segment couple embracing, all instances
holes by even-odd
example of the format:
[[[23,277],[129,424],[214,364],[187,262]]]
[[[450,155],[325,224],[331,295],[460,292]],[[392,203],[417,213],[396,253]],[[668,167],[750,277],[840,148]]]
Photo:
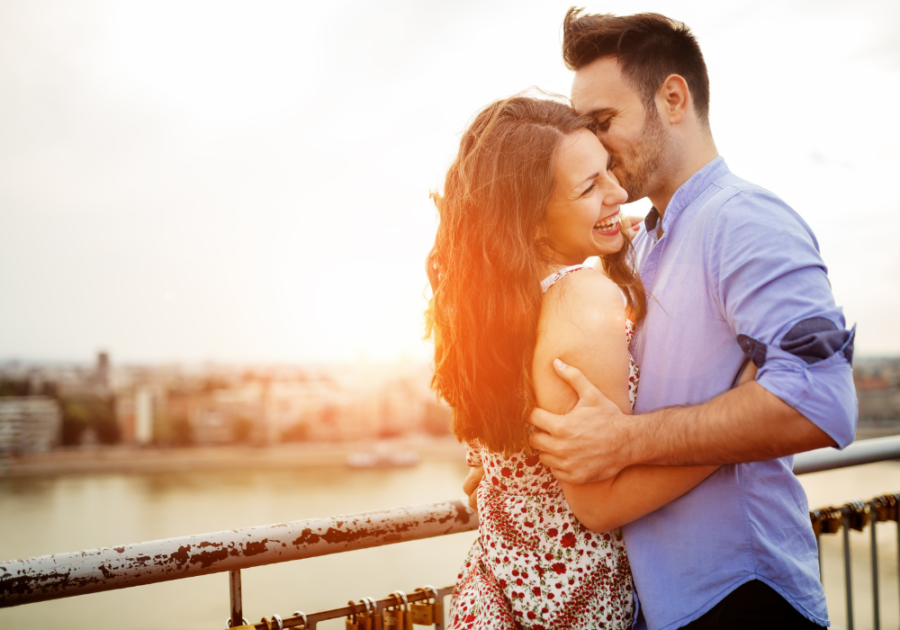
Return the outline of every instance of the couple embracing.
[[[437,203],[441,221],[427,267],[433,292],[427,313],[428,331],[435,341],[435,389],[452,408],[452,431],[466,443],[470,473],[465,490],[477,499],[481,530],[461,571],[451,610],[451,628],[542,629],[609,628],[815,628],[829,625],[806,498],[791,469],[793,453],[851,443],[855,433],[856,401],[851,368],[853,336],[833,298],[815,237],[803,219],[777,196],[734,175],[716,150],[709,122],[709,82],[701,49],[686,26],[657,14],[590,16],[572,8],[564,20],[563,56],[574,77],[570,104],[520,95],[493,103],[479,113],[465,132]],[[646,197],[654,204],[646,219],[633,229],[621,216],[621,204]]]

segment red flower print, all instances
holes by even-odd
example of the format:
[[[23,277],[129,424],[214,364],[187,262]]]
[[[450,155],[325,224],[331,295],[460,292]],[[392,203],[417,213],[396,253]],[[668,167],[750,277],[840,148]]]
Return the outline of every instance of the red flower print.
[[[552,537],[554,537],[558,536],[559,532],[557,528],[552,528],[548,529],[547,534]]]
[[[575,546],[576,542],[576,538],[573,532],[569,532],[564,534],[560,541],[561,546],[565,548],[570,548]]]
[[[501,475],[504,477],[510,477],[512,473],[511,469],[507,467],[503,467],[501,470]]]
[[[552,564],[552,569],[556,574],[561,575],[566,573],[566,565],[560,562]]]
[[[537,597],[541,597],[541,591],[540,587],[535,586],[532,590],[534,595]],[[531,616],[528,618],[532,619],[535,617]],[[533,612],[528,614],[533,615]]]

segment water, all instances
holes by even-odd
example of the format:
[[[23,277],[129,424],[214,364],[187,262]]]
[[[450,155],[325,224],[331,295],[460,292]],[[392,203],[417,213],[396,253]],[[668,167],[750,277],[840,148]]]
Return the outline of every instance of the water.
[[[337,467],[312,470],[178,473],[145,475],[112,474],[0,480],[0,558],[10,559],[279,522],[457,498],[467,469],[463,463],[426,463],[414,469],[353,471]],[[475,532],[251,569],[242,572],[245,616],[252,622],[276,612],[284,616],[299,608],[309,612],[340,606],[364,596],[384,597],[396,588],[411,591],[424,584],[451,585]],[[135,629],[181,628],[219,630],[228,614],[227,574],[207,576],[0,610],[0,628]],[[801,477],[813,507],[900,490],[900,463],[883,463]],[[882,628],[898,626],[897,536],[895,524],[880,525]],[[856,628],[871,628],[871,583],[867,532],[853,534]],[[834,628],[845,627],[842,552],[839,536],[824,538],[825,584]],[[325,629],[343,627],[342,620],[319,626]]]

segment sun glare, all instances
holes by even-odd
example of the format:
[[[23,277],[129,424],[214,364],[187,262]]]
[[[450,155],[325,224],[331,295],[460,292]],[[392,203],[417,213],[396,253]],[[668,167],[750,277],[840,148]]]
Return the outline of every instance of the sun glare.
[[[290,116],[309,95],[309,88],[321,70],[321,64],[315,62],[317,38],[311,28],[320,22],[315,8],[303,3],[282,3],[190,2],[164,2],[120,3],[112,16],[114,81],[126,81],[162,104],[175,108],[198,122],[213,125],[225,125],[238,123],[271,124]]]

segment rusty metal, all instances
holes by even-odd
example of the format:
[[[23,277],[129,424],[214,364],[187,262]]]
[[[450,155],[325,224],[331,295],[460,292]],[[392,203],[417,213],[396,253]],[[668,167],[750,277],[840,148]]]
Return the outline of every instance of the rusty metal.
[[[847,621],[847,626],[848,630],[854,630],[854,624],[853,605],[852,592],[851,560],[850,551],[850,542],[849,533],[851,528],[850,523],[850,517],[849,513],[845,513],[842,517],[843,547],[845,578]]]
[[[873,606],[874,624],[874,630],[880,630],[879,580],[877,549],[876,525],[879,519],[878,508],[878,502],[876,498],[869,504],[870,518],[870,546],[871,558],[872,580]]]
[[[797,475],[842,468],[881,461],[900,459],[900,435],[880,438],[863,440],[851,444],[841,451],[831,448],[825,448],[799,454],[794,457],[793,471]]]
[[[231,627],[237,627],[243,623],[242,600],[242,595],[241,574],[239,569],[229,571],[229,578],[230,608],[231,612],[230,617]]]
[[[354,612],[358,612],[361,604],[351,604],[342,607],[319,612],[306,614],[302,617],[296,614],[281,619],[284,628],[306,628],[310,630],[315,630],[318,623],[334,619],[344,618]],[[369,598],[378,614],[382,614],[387,607],[396,604],[397,599],[391,595],[382,599],[376,600]],[[423,591],[419,591],[405,595],[409,603],[430,599],[433,594]],[[445,598],[451,595],[455,587],[450,585],[442,588],[426,587],[436,592],[442,604]],[[249,625],[257,630],[269,630],[269,625],[264,621]],[[438,630],[444,630],[443,618],[433,625]],[[442,606],[442,610],[447,610],[447,606]]]
[[[0,607],[5,607],[241,569],[474,530],[478,527],[478,515],[460,500],[256,527],[17,560],[0,562]]]

